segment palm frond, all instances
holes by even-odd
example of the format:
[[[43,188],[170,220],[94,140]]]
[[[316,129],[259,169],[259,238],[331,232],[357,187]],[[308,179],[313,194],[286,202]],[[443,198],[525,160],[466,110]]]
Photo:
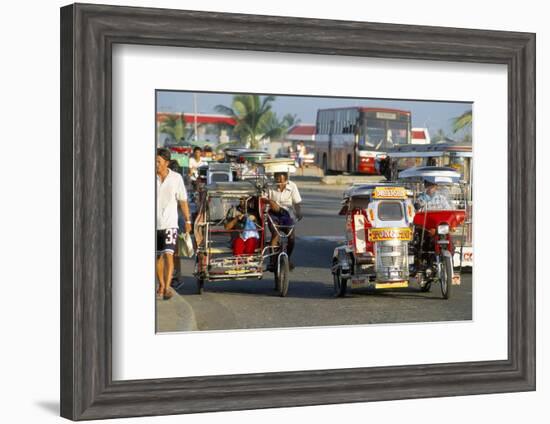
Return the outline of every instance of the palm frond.
[[[453,119],[452,125],[453,127],[453,133],[457,133],[457,132],[470,126],[471,126],[472,122],[472,110],[470,110],[465,112],[461,115]]]

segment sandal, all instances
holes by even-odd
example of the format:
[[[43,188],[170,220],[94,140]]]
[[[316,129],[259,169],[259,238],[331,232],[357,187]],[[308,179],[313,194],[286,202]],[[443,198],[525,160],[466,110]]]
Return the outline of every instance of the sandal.
[[[162,299],[164,295],[164,289],[159,287],[156,291],[156,298],[158,299]]]
[[[168,300],[172,298],[174,294],[174,292],[172,288],[167,288],[164,292],[163,298],[164,300]]]

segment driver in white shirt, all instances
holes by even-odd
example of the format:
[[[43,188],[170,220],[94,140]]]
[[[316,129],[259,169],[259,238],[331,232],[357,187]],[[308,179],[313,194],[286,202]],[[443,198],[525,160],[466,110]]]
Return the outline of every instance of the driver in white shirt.
[[[296,220],[300,220],[302,217],[301,205],[302,199],[296,184],[288,180],[288,173],[280,172],[274,175],[277,184],[275,188],[269,189],[267,201],[270,205],[269,213],[274,224],[282,227],[279,229],[287,234],[291,227],[295,225]],[[292,231],[288,239],[287,252],[289,259],[294,248],[295,240],[295,231]],[[279,236],[274,228],[270,225],[270,230],[272,235],[271,246],[276,246],[279,241]],[[275,264],[273,255],[269,269],[273,271]],[[295,268],[291,262],[290,269]]]

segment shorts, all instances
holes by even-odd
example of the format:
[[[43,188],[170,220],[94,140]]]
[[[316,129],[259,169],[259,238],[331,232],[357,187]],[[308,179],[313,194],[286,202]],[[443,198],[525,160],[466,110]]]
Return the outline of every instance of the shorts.
[[[178,228],[172,228],[166,229],[157,230],[157,236],[156,249],[157,255],[166,254],[174,254],[176,250],[176,244],[178,236]]]
[[[279,226],[288,227],[292,226],[294,225],[294,221],[291,216],[289,212],[286,210],[281,208],[279,212],[275,212],[271,210],[269,212],[270,215],[274,224]]]

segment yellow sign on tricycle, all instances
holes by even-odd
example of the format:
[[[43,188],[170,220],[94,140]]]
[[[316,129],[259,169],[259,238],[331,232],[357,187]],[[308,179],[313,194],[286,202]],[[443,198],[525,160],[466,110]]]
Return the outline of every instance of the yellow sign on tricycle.
[[[370,228],[368,231],[368,237],[370,242],[377,242],[382,241],[393,240],[410,241],[412,238],[412,230],[408,227],[404,227],[400,228]]]
[[[405,187],[385,187],[381,186],[375,188],[372,195],[374,199],[407,199],[407,193]]]

